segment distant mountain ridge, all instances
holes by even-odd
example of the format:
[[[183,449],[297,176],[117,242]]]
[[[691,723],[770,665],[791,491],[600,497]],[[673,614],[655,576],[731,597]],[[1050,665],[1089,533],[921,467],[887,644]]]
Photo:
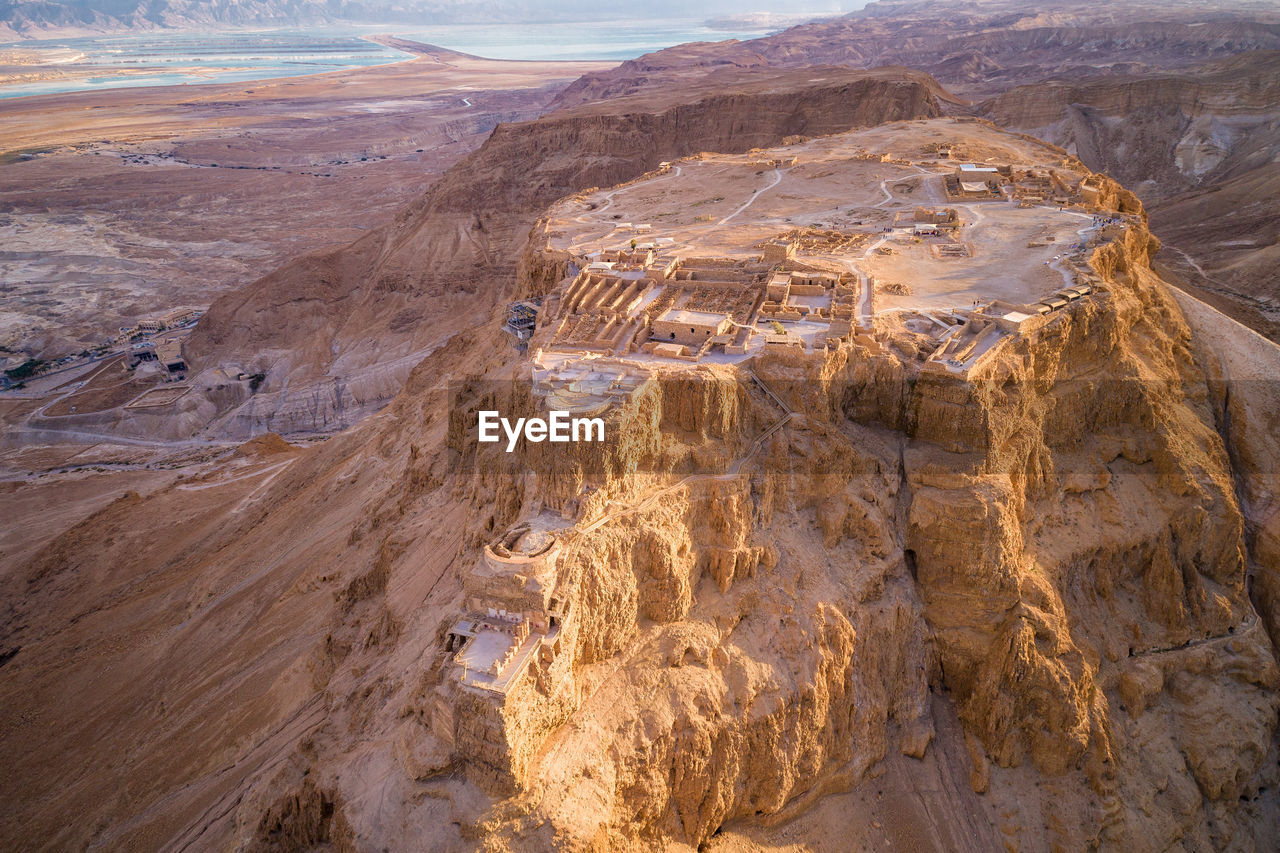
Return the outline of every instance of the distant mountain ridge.
[[[0,0],[0,41],[84,33],[101,33],[195,28],[301,26],[354,22],[408,24],[456,23],[508,23],[545,20],[584,20],[639,16],[637,9],[618,0],[595,2],[572,0],[558,4],[553,14],[532,0],[359,0],[65,0]],[[642,14],[689,15],[679,3],[667,0],[646,6]],[[735,10],[732,4],[718,0],[700,9],[700,15]]]

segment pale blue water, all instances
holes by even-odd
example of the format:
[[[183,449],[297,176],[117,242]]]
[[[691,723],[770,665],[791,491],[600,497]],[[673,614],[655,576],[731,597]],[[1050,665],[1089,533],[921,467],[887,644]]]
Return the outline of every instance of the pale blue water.
[[[757,38],[774,31],[766,28],[735,30],[710,29],[698,18],[682,19],[606,21],[509,25],[451,25],[396,32],[405,38],[488,58],[515,60],[607,60],[616,62],[634,58],[650,52],[686,42]]]
[[[274,77],[294,76],[389,63],[408,58],[406,54],[363,39],[353,31],[306,31],[192,33],[194,32],[45,40],[17,42],[2,46],[27,49],[64,48],[84,53],[87,59],[65,67],[69,69],[101,68],[102,75],[0,87],[0,98],[116,88],[214,82],[235,82]],[[123,75],[116,70],[121,67],[147,70]]]
[[[374,26],[285,31],[193,33],[189,32],[14,42],[0,47],[39,48],[65,48],[84,53],[87,59],[67,68],[101,67],[102,73],[93,77],[49,81],[0,87],[0,98],[129,87],[242,81],[313,74],[355,67],[378,65],[407,59],[410,55],[363,39],[361,35],[391,32],[398,36],[480,56],[513,60],[599,60],[620,61],[683,42],[757,38],[771,31],[766,29],[731,31],[707,28],[700,19],[680,19],[541,24],[443,25],[426,28]],[[118,68],[146,69],[145,73],[119,74]]]

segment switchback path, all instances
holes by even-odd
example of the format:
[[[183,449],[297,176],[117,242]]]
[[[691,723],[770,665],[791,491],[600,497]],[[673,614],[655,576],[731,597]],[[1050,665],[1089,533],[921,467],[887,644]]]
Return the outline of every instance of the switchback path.
[[[268,473],[278,473],[280,469],[291,464],[294,460],[290,459],[283,462],[277,463],[248,472],[222,479],[198,483],[181,483],[175,486],[175,490],[186,491],[200,491],[220,487],[245,480],[260,477]]]
[[[1133,652],[1129,658],[1136,658],[1192,649],[1212,643],[1217,643],[1247,636],[1259,626],[1260,620],[1256,611],[1252,611],[1243,621],[1236,631],[1189,641],[1176,646],[1160,647]]]

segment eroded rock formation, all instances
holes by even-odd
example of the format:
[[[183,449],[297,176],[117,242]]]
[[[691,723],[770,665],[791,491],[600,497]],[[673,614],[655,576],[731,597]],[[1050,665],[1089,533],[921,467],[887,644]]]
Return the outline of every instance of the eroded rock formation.
[[[1280,360],[1265,341],[1244,355],[1203,306],[1177,301],[1150,266],[1156,247],[1133,195],[1102,179],[1099,199],[1132,214],[1132,225],[1091,249],[1094,289],[962,375],[923,367],[877,329],[820,352],[761,355],[746,367],[704,366],[656,379],[607,416],[621,443],[471,452],[462,441],[467,413],[485,403],[518,412],[534,406],[516,353],[492,345],[498,293],[547,293],[568,262],[525,237],[544,204],[573,188],[634,177],[664,155],[654,146],[617,147],[637,133],[671,134],[673,152],[767,140],[795,129],[795,88],[722,98],[677,109],[563,116],[502,133],[392,228],[328,258],[311,259],[218,308],[202,334],[203,354],[265,344],[258,312],[273,305],[313,364],[326,364],[391,304],[439,295],[433,311],[478,310],[477,324],[438,342],[384,412],[306,450],[259,441],[231,463],[142,495],[130,493],[71,528],[12,571],[0,645],[11,778],[29,780],[0,834],[4,845],[274,849],[593,849],[744,846],[821,813],[824,801],[898,777],[944,808],[920,820],[939,839],[952,812],[962,815],[970,849],[1273,849],[1277,844],[1278,554],[1274,506],[1275,395],[1233,383],[1246,363],[1264,377]],[[480,619],[506,622],[527,665],[498,691],[464,683],[456,641]],[[823,104],[847,85],[891,92],[891,113],[932,113],[928,86],[887,73],[821,86]],[[775,112],[759,137],[739,137],[738,119],[766,104]],[[805,121],[806,131],[844,129],[853,113]],[[888,841],[877,825],[842,840]],[[447,270],[471,270],[454,296]],[[568,142],[599,154],[570,161]],[[537,168],[513,156],[542,149]]]

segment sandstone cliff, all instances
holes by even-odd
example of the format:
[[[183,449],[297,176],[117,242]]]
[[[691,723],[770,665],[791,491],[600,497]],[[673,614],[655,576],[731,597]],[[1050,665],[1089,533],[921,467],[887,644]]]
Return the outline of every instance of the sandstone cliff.
[[[465,331],[424,360],[392,406],[362,426],[309,450],[250,446],[228,467],[143,497],[126,496],[52,542],[11,578],[22,592],[5,626],[5,749],[16,757],[11,778],[39,778],[34,790],[6,792],[22,820],[5,825],[8,846],[38,834],[57,847],[190,845],[240,848],[455,849],[746,847],[841,791],[868,789],[887,768],[907,784],[941,785],[923,829],[941,839],[953,809],[972,825],[959,847],[1273,849],[1278,815],[1274,530],[1269,514],[1268,400],[1224,389],[1223,370],[1149,266],[1156,243],[1139,224],[1091,256],[1101,292],[1003,349],[966,380],[860,344],[817,355],[760,356],[750,368],[786,406],[736,367],[711,367],[650,385],[615,414],[629,441],[615,446],[472,455],[459,451],[459,406],[501,399],[516,410],[529,400],[513,357]],[[559,647],[501,704],[459,689],[444,642],[483,573],[484,549],[518,520],[548,510],[566,518],[554,581],[564,622]],[[141,707],[147,726],[102,736],[97,721]],[[786,426],[761,443],[755,440],[788,413]],[[521,268],[537,276],[536,245]],[[445,375],[484,377],[448,387]],[[118,794],[101,798],[103,773]]]
[[[929,691],[945,696],[964,725],[972,788],[988,793],[989,821],[1032,849],[1165,846],[1269,848],[1273,843],[1278,671],[1271,636],[1255,614],[1245,577],[1272,557],[1248,543],[1229,458],[1204,373],[1182,314],[1148,264],[1158,244],[1140,227],[1096,252],[1091,263],[1107,291],[1007,350],[967,381],[854,349],[824,360],[779,356],[753,365],[804,418],[766,447],[759,468],[742,482],[708,477],[586,539],[596,577],[582,591],[595,642],[576,651],[585,682],[601,657],[618,660],[576,713],[503,744],[518,760],[517,795],[481,825],[492,849],[538,839],[587,848],[670,838],[702,843],[726,826],[756,825],[797,813],[822,791],[863,780],[891,748],[922,755],[935,734]],[[626,506],[637,486],[634,476],[596,483],[601,506]],[[520,514],[510,503],[508,515],[484,515],[484,530],[500,529]],[[678,407],[689,389],[679,385],[658,405]],[[551,477],[535,456],[513,464]],[[759,788],[760,767],[773,784]],[[721,406],[740,407],[736,392]]]
[[[1280,334],[1280,300],[1271,271],[1277,262],[1276,191],[1276,51],[1280,46],[1280,22],[1272,10],[1219,3],[1210,17],[1195,3],[1096,5],[1065,0],[1030,10],[1020,4],[987,0],[960,8],[924,2],[874,3],[849,16],[805,24],[762,39],[738,43],[681,45],[584,76],[557,96],[559,105],[587,104],[630,95],[656,85],[686,86],[718,68],[783,68],[820,62],[857,68],[899,65],[927,72],[947,89],[935,95],[945,110],[976,113],[1008,128],[1024,131],[1066,148],[1094,170],[1107,172],[1144,198],[1168,247],[1162,260],[1190,284],[1215,295],[1215,306],[1274,339]]]
[[[980,104],[981,113],[1003,127],[1031,133],[1068,149],[1096,170],[1104,171],[1147,197],[1162,199],[1196,185],[1242,147],[1258,143],[1257,133],[1272,123],[1280,88],[1277,83],[1280,53],[1269,51],[1246,54],[1176,74],[1137,74],[1049,80],[1011,89]]]
[[[310,849],[759,849],[825,830],[825,849],[1276,849],[1280,824],[1277,639],[1280,563],[1275,510],[1275,346],[1241,335],[1205,306],[1174,297],[1150,266],[1159,244],[1139,221],[1089,259],[1099,291],[998,352],[965,380],[864,340],[818,356],[774,355],[742,369],[707,366],[677,382],[663,376],[612,416],[630,439],[621,447],[469,455],[459,450],[459,403],[529,406],[528,384],[489,315],[508,293],[545,293],[566,262],[525,237],[546,203],[580,187],[626,180],[673,156],[721,146],[728,150],[941,108],[930,84],[910,75],[823,70],[817,84],[753,69],[738,92],[659,104],[648,89],[615,92],[618,109],[575,107],[521,127],[507,127],[396,222],[343,252],[303,260],[216,307],[193,341],[193,355],[273,370],[264,396],[224,416],[229,433],[342,424],[376,406],[400,377],[376,372],[402,358],[405,386],[389,407],[354,428],[306,450],[260,442],[145,496],[128,493],[4,571],[6,609],[0,628],[0,741],[12,759],[0,793],[13,809],[0,831],[3,847]],[[499,585],[483,571],[489,548],[530,515],[560,517],[553,583],[560,642],[501,703],[461,687],[446,646],[475,589]],[[1138,212],[1135,196],[1103,180],[1106,203]],[[363,370],[387,386],[357,393],[345,378]]]
[[[1157,213],[1162,230],[1175,238],[1168,255],[1201,286],[1225,292],[1253,326],[1269,329],[1275,312],[1267,275],[1274,252],[1273,218],[1265,205],[1243,222],[1233,216],[1245,195],[1270,197],[1275,140],[1258,136],[1268,125],[1272,55],[1246,53],[1280,48],[1280,23],[1257,9],[1223,9],[1218,20],[1205,24],[1195,4],[1107,8],[1064,1],[1033,16],[1013,5],[991,2],[958,12],[923,3],[875,4],[848,17],[796,27],[762,40],[679,46],[623,63],[615,70],[586,75],[558,96],[559,110],[535,122],[501,125],[487,145],[448,174],[394,223],[346,249],[292,263],[217,303],[192,338],[190,355],[201,368],[268,373],[263,391],[246,406],[218,403],[212,431],[241,438],[268,429],[286,432],[329,431],[355,422],[388,401],[413,365],[452,334],[458,317],[480,323],[493,306],[491,281],[509,279],[527,228],[541,207],[574,191],[631,179],[660,162],[701,150],[730,151],[887,120],[971,109],[922,70],[969,97],[999,95],[976,108],[987,116],[1068,147],[1093,169],[1110,171],[1147,200],[1170,199],[1170,214]],[[1237,191],[1172,199],[1176,193],[1229,185]],[[1207,231],[1198,212],[1205,203],[1220,206]],[[1057,73],[1076,83],[1041,82]]]
[[[1189,844],[1264,849],[1273,844],[1277,690],[1280,685],[1271,638],[1254,613],[1245,580],[1251,563],[1271,558],[1247,543],[1230,463],[1188,327],[1149,263],[1157,244],[1140,228],[1096,252],[1091,263],[1107,290],[994,360],[968,382],[943,374],[920,375],[893,356],[846,351],[825,361],[778,357],[753,366],[803,417],[767,445],[749,476],[694,478],[659,502],[641,499],[663,483],[635,474],[698,457],[698,470],[721,470],[745,448],[724,423],[751,435],[778,415],[775,403],[722,377],[662,384],[639,402],[629,430],[656,429],[658,442],[633,442],[595,478],[564,480],[565,459],[544,453],[464,467],[459,496],[469,504],[471,551],[539,503],[558,507],[591,485],[581,524],[608,512],[626,512],[582,539],[567,566],[581,619],[570,652],[576,699],[514,698],[511,721],[479,735],[429,723],[451,688],[443,672],[413,702],[424,741],[450,743],[464,766],[474,766],[475,743],[496,745],[472,783],[503,798],[472,829],[493,850],[533,843],[588,848],[679,840],[702,844],[727,826],[743,831],[802,812],[823,792],[864,781],[893,749],[920,756],[943,725],[929,695],[936,692],[964,726],[971,787],[987,793],[988,823],[1034,849]]]

